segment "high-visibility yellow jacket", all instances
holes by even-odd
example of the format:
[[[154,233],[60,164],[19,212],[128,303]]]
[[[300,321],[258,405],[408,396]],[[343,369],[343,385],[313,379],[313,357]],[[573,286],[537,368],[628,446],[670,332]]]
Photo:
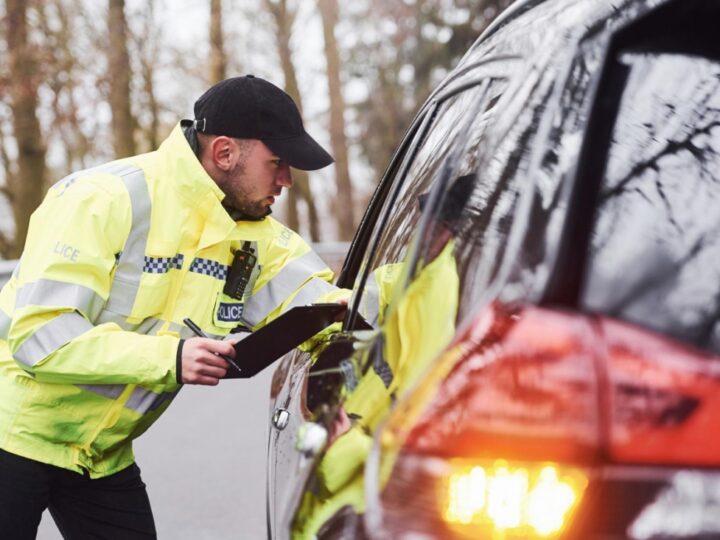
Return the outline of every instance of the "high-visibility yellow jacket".
[[[240,324],[256,329],[291,307],[313,302],[333,294],[332,273],[300,237],[270,217],[257,221],[234,221],[221,204],[224,194],[202,168],[178,125],[157,151],[76,173],[55,184],[31,218],[25,251],[13,276],[0,293],[0,449],[98,478],[115,473],[133,462],[131,440],[146,430],[167,407],[180,388],[175,379],[179,340],[192,335],[180,322],[188,316],[210,335],[224,336]],[[244,296],[239,300],[223,294],[223,289],[233,254],[238,249],[252,250],[257,259]]]

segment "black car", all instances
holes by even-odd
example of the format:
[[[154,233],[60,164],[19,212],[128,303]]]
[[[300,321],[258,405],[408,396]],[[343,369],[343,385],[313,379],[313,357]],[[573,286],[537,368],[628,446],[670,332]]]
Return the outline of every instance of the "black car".
[[[315,341],[311,350],[285,356],[272,383],[268,489],[269,535],[273,538],[720,538],[720,345],[720,41],[717,37],[718,0],[532,0],[516,2],[484,33],[418,112],[368,207],[337,282],[353,292],[342,330]]]

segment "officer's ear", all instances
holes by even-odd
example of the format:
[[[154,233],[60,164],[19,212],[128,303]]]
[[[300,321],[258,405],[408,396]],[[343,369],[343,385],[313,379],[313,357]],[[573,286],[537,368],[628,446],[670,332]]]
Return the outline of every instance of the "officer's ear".
[[[215,166],[222,171],[226,172],[232,169],[237,158],[236,154],[237,152],[236,145],[231,137],[223,136],[218,136],[211,141],[208,148],[209,156]]]

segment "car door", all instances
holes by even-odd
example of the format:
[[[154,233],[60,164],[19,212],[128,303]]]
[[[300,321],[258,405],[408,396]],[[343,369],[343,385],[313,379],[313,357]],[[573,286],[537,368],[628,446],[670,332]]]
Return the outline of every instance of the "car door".
[[[418,118],[417,143],[411,145],[385,198],[361,258],[343,334],[335,335],[327,348],[322,349],[307,372],[296,380],[305,419],[325,430],[325,441],[304,467],[295,470],[296,479],[308,478],[305,489],[287,498],[287,513],[278,532],[283,532],[292,520],[294,537],[326,536],[333,527],[354,527],[362,505],[357,489],[370,436],[397,396],[405,390],[454,334],[459,293],[455,284],[460,281],[453,264],[453,220],[462,218],[459,211],[476,185],[478,161],[489,141],[482,138],[506,92],[511,60],[487,61],[445,87]],[[367,322],[374,330],[350,331],[362,322]],[[304,436],[311,432],[301,427]]]

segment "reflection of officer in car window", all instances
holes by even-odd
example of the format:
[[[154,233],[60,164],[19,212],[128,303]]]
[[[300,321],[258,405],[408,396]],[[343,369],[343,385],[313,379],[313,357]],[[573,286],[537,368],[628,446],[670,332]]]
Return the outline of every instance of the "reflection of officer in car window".
[[[340,515],[345,519],[364,512],[363,478],[362,471],[372,443],[372,434],[389,410],[396,397],[404,392],[427,367],[432,359],[447,345],[454,334],[458,302],[459,280],[454,253],[455,239],[461,220],[462,211],[469,197],[475,175],[466,175],[458,178],[439,201],[439,207],[431,214],[420,241],[420,255],[407,288],[397,294],[395,301],[388,305],[398,283],[408,270],[409,260],[376,268],[374,275],[378,288],[378,320],[382,324],[381,337],[369,360],[370,365],[348,396],[330,433],[331,444],[317,468],[316,486],[305,494],[302,507],[294,525],[294,537],[310,538],[331,528]],[[428,193],[417,199],[423,212],[431,199]]]

